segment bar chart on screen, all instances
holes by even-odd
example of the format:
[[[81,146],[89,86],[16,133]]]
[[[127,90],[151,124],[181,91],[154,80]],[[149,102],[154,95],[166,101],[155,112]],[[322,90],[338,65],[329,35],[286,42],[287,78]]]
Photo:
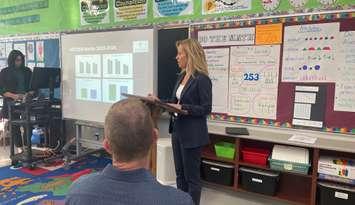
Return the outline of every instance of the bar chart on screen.
[[[101,56],[99,55],[79,55],[75,56],[75,67],[76,77],[83,77],[96,78],[100,78],[101,76]]]
[[[125,53],[121,54],[105,54],[102,56],[103,62],[103,77],[106,78],[131,78],[133,77],[132,54],[130,53]]]
[[[129,94],[133,93],[133,79],[126,79],[128,80],[120,79],[121,80],[113,79],[104,79],[102,85],[103,83],[103,101],[109,103],[115,102],[125,98],[121,95],[124,94],[130,93]]]
[[[80,100],[93,101],[100,101],[102,100],[101,89],[101,80],[99,79],[93,79],[81,78],[77,78],[76,81],[76,87],[77,85],[76,92],[76,98]]]

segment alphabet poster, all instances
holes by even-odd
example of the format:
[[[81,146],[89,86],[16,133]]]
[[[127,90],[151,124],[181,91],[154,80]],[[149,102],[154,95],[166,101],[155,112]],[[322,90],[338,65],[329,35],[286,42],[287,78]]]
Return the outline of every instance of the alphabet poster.
[[[335,82],[335,77],[337,72],[335,68],[338,62],[337,59],[338,46],[340,42],[339,31],[339,22],[333,23],[309,24],[303,25],[289,26],[285,26],[283,54],[282,77],[282,82]]]
[[[280,45],[262,45],[258,46],[239,46],[231,47],[229,84],[229,114],[235,116],[252,117],[266,119],[276,119],[279,68],[280,50]]]

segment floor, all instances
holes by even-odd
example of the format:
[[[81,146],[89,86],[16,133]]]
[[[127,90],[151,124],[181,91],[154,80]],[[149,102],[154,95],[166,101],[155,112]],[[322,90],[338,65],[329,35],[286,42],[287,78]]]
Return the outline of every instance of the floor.
[[[258,196],[253,195],[255,194],[240,193],[234,192],[227,190],[223,190],[219,188],[209,187],[204,187],[203,190],[201,198],[201,205],[288,205],[288,204],[272,200]]]

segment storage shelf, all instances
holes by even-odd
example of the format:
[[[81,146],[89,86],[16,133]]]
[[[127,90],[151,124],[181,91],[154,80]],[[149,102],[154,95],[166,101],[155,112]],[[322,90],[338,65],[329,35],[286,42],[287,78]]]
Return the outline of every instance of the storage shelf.
[[[238,191],[250,194],[254,194],[258,196],[275,200],[282,201],[297,205],[302,205],[309,204],[309,203],[308,199],[304,198],[294,197],[296,198],[290,198],[290,196],[282,193],[278,193],[274,196],[271,196],[262,194],[249,191],[244,189],[245,188],[239,187],[238,186],[237,191]]]
[[[212,146],[208,146],[208,147],[203,148],[202,153],[202,158],[211,160],[223,162],[235,164],[235,160],[228,159],[219,157],[216,156],[214,149]]]
[[[239,163],[240,166],[244,166],[254,168],[266,170],[271,170],[273,171],[270,167],[261,165],[254,164],[248,163],[241,161]],[[312,175],[310,174],[305,175],[305,174],[289,172],[281,171],[282,174],[295,175],[308,178],[312,178]]]

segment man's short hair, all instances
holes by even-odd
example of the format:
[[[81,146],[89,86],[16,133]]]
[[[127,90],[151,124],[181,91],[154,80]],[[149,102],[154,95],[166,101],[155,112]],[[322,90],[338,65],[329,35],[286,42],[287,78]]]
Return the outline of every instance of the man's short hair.
[[[123,162],[129,162],[144,158],[148,155],[153,139],[153,130],[154,126],[150,110],[144,103],[136,99],[125,99],[113,104],[106,115],[105,124],[105,136],[108,140],[113,157],[118,161]]]

